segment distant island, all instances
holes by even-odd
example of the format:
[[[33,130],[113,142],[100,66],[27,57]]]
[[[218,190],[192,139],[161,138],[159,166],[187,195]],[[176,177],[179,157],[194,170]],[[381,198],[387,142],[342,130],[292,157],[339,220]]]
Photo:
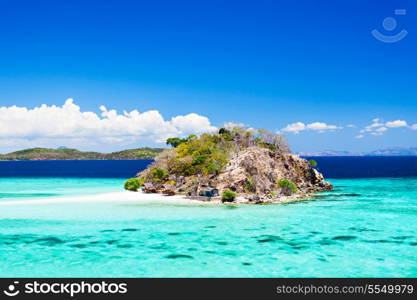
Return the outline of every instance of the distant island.
[[[309,157],[316,156],[417,156],[417,147],[406,148],[404,147],[391,147],[393,148],[388,148],[376,150],[369,152],[352,152],[346,151],[328,150],[313,152],[297,152],[301,156]]]
[[[75,149],[71,149],[64,147],[60,147],[56,149],[46,148],[34,148],[22,150],[6,154],[0,154],[0,160],[6,161],[15,160],[116,160],[153,159],[165,149],[161,148],[153,148],[147,147],[132,149],[109,153],[91,152],[85,152]]]
[[[55,149],[51,148],[41,148],[41,147],[26,149],[13,152],[6,154],[0,154],[0,161],[23,160],[124,160],[147,159],[154,159],[167,148],[160,148],[144,147],[108,153],[95,152],[91,151],[82,151],[62,146]],[[408,148],[394,147],[367,152],[352,152],[346,151],[328,150],[313,152],[301,152],[295,153],[303,157],[328,156],[417,156],[417,147]],[[170,140],[184,140],[186,139],[174,138],[167,141],[170,145]]]
[[[177,195],[182,195],[192,200],[262,204],[263,203],[280,203],[302,199],[309,197],[315,192],[333,189],[332,185],[324,180],[323,175],[314,168],[317,163],[313,160],[309,161],[291,153],[284,135],[271,133],[265,130],[249,130],[242,128],[234,128],[230,130],[222,128],[216,133],[207,133],[200,136],[192,135],[186,138],[171,138],[166,141],[173,148],[165,150],[156,157],[154,162],[146,169],[139,173],[137,178],[132,178],[126,181],[125,189],[132,191],[142,190],[146,193],[160,193],[168,196]]]

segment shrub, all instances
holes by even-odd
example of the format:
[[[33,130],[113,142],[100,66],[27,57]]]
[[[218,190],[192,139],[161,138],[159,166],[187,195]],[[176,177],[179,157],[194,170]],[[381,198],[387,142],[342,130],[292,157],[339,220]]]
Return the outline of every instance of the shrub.
[[[142,178],[131,178],[127,180],[124,185],[124,188],[129,191],[138,191],[138,190],[143,183],[144,183],[144,179]]]
[[[277,182],[277,186],[283,190],[286,194],[293,194],[297,192],[298,190],[298,189],[295,183],[290,180],[286,179],[281,179]]]
[[[186,141],[192,141],[197,139],[198,137],[198,136],[194,134],[190,134],[186,139]]]
[[[177,169],[179,175],[184,176],[189,176],[194,175],[198,172],[195,170],[197,170],[193,165],[192,163],[185,163],[183,162]]]
[[[160,168],[156,168],[151,171],[151,176],[153,180],[157,182],[161,182],[167,178],[169,174],[169,173],[166,169]]]
[[[264,129],[259,129],[255,135],[254,141],[258,146],[267,148],[274,151],[278,151],[282,152],[287,153],[291,152],[285,136],[281,134],[275,134],[268,131]]]
[[[169,145],[170,145],[174,148],[178,146],[183,143],[187,142],[187,140],[186,139],[182,139],[177,137],[173,138],[169,138],[166,140],[166,144]]]
[[[195,157],[192,163],[192,165],[199,165],[204,163],[207,157],[206,155],[200,155],[196,157]]]
[[[318,165],[317,161],[313,160],[315,159],[310,159],[309,162],[310,166],[315,167]]]
[[[277,193],[274,191],[269,191],[267,194],[273,197],[277,197]]]
[[[170,181],[166,181],[165,184],[174,185],[177,183],[173,180],[168,180]]]
[[[222,195],[222,201],[225,202],[230,202],[234,200],[236,198],[237,194],[234,192],[228,189],[224,190],[224,191]]]
[[[245,184],[245,191],[250,193],[254,193],[256,191],[256,187],[253,177],[249,176],[247,182]]]
[[[217,173],[220,169],[221,168],[217,165],[213,163],[210,164],[202,168],[202,173],[204,176],[208,176],[206,175]]]
[[[231,141],[233,140],[233,136],[231,132],[228,130],[224,128],[220,128],[219,132],[219,136],[220,135],[227,141]]]

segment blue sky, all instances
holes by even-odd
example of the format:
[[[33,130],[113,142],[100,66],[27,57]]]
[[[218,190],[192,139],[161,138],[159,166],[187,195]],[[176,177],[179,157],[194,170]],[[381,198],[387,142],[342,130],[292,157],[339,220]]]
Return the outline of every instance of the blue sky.
[[[96,150],[110,151],[132,146],[157,145],[168,135],[203,131],[227,122],[243,123],[248,126],[276,131],[287,128],[286,134],[294,151],[316,151],[326,149],[364,151],[393,146],[417,146],[417,132],[412,126],[417,123],[417,16],[417,2],[396,0],[376,1],[170,1],[23,1],[0,0],[0,91],[0,153],[31,146],[56,146],[61,144]],[[102,113],[115,109],[117,113],[112,122],[96,122],[93,131],[84,116],[76,116],[77,106],[81,112],[93,112],[100,118],[109,118]],[[404,39],[395,43],[383,43],[370,34],[374,28],[386,35],[393,35],[404,29],[409,33]],[[67,107],[73,117],[54,119],[50,106],[62,107],[67,98],[75,99]],[[394,17],[399,26],[391,31],[385,30],[381,22],[388,17]],[[118,116],[135,110],[145,114],[136,124],[129,115],[124,119]],[[297,126],[286,126],[299,122],[305,125],[304,130],[294,131]],[[29,112],[43,104],[48,106],[37,114]],[[108,124],[119,124],[120,132],[111,131]],[[394,9],[406,9],[406,15],[394,15]],[[30,111],[9,110],[15,105]],[[134,138],[135,130],[141,131],[139,139]],[[152,117],[161,119],[153,126]],[[147,114],[156,110],[158,115]]]

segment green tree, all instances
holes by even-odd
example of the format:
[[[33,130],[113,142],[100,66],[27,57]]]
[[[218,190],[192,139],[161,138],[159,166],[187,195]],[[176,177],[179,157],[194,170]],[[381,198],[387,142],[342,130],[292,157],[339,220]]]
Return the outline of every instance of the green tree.
[[[234,200],[236,198],[237,194],[234,192],[228,189],[224,190],[224,191],[222,195],[222,201],[225,202],[230,202]]]
[[[224,133],[230,132],[228,130],[224,128],[220,128],[219,130],[219,134],[226,134]]]
[[[283,190],[284,194],[286,194],[290,195],[296,193],[298,190],[298,188],[296,184],[290,180],[286,179],[281,179],[277,182],[277,186]]]
[[[131,178],[127,180],[124,185],[124,188],[129,191],[138,191],[138,190],[144,182],[144,179],[140,178]]]
[[[161,168],[156,168],[151,171],[151,173],[152,179],[157,182],[161,182],[167,178],[169,174],[168,170]]]
[[[197,139],[198,137],[198,136],[194,134],[190,134],[187,138],[186,141],[192,141]]]
[[[318,165],[317,161],[313,160],[315,159],[311,159],[310,158],[309,163],[312,167],[316,167]]]
[[[174,148],[187,141],[187,140],[176,137],[172,138],[169,138],[166,140],[166,144],[169,145],[170,145]]]

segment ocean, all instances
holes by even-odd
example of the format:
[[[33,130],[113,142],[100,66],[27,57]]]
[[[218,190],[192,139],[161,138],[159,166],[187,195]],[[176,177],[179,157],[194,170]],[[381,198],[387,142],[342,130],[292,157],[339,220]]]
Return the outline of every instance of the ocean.
[[[315,157],[319,169],[335,187],[334,191],[321,193],[310,200],[289,204],[257,205],[214,205],[136,202],[126,201],[123,195],[142,197],[140,193],[123,193],[123,181],[133,176],[152,161],[36,161],[0,162],[0,246],[2,258],[0,277],[417,277],[417,226],[413,226],[417,217],[417,157]],[[112,201],[81,201],[90,197],[106,199],[115,195]]]

